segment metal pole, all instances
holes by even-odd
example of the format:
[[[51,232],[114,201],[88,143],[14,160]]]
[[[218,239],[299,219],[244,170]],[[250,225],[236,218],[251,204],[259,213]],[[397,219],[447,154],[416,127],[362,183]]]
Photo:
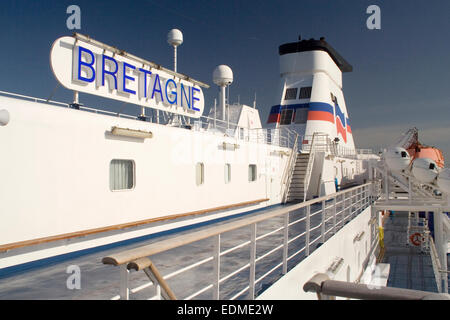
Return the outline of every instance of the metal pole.
[[[218,234],[218,235],[214,237],[214,254],[213,258],[214,268],[213,272],[214,276],[213,283],[213,299],[215,300],[219,300],[220,284],[220,234]]]
[[[288,246],[288,238],[289,234],[288,230],[289,226],[289,213],[288,211],[285,215],[284,220],[284,234],[283,253],[283,274],[286,274],[287,272],[287,266]]]
[[[326,210],[325,212],[326,204],[325,200],[323,200],[322,203],[322,214],[321,231],[321,239],[322,243],[325,243],[325,216]]]
[[[73,103],[75,104],[79,104],[79,93],[78,91],[74,91],[74,97],[73,101],[74,99]]]
[[[217,111],[216,107],[217,103],[217,101],[218,100],[214,99],[214,128],[216,128]]]
[[[337,223],[336,219],[337,209],[337,198],[338,197],[334,196],[333,201],[333,234],[336,234]]]
[[[310,252],[309,244],[310,242],[310,206],[309,204],[306,208],[306,244],[305,243],[306,249],[306,256],[309,256]]]
[[[129,272],[130,272],[127,268],[127,264],[123,264],[121,265],[120,266],[120,299],[123,300],[129,300]]]
[[[255,296],[255,280],[256,258],[256,240],[257,226],[254,222],[251,226],[251,232],[250,263],[250,270],[249,289],[250,299],[253,300]]]
[[[174,46],[174,72],[177,72],[177,46]]]
[[[436,247],[441,267],[443,270],[447,270],[447,243],[445,235],[443,228],[442,214],[442,210],[432,212],[434,215],[434,221],[435,243],[435,247]],[[442,280],[441,280],[443,292],[448,293],[448,278],[446,274],[441,273],[440,276]]]

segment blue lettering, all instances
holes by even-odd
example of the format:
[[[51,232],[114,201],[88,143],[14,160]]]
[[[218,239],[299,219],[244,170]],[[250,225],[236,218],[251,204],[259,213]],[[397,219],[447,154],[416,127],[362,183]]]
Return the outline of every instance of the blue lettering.
[[[200,99],[194,96],[195,92],[200,92],[200,90],[194,87],[192,87],[192,109],[196,111],[200,111],[200,109],[199,109],[194,106],[194,102],[196,101],[200,101]]]
[[[136,94],[136,91],[129,89],[126,88],[126,79],[131,80],[129,81],[134,81],[135,79],[134,77],[128,76],[126,74],[126,69],[127,67],[134,70],[136,67],[127,63],[123,62],[123,91],[126,92],[133,94]]]
[[[144,96],[146,99],[147,95],[147,75],[151,76],[150,75],[153,73],[150,71],[146,70],[142,68],[139,68],[139,72],[140,71],[144,73],[144,78],[143,89],[142,89],[144,93]]]
[[[93,66],[95,62],[95,58],[93,52],[83,47],[79,46],[78,49],[78,80],[84,81],[87,82],[93,82],[95,79],[95,69],[91,66]],[[81,74],[81,66],[85,66],[91,70],[92,74],[93,75],[89,78],[83,77]],[[90,63],[82,61],[82,59],[83,51],[91,56],[91,61]]]
[[[161,87],[160,79],[158,74],[156,74],[155,78],[152,93],[152,97],[151,97],[153,100],[155,92],[159,92],[160,96],[162,101],[164,101],[162,92]],[[159,87],[159,89],[157,90],[155,90],[156,86],[157,83]]]
[[[181,98],[181,106],[183,106],[183,96],[184,96],[187,103],[187,106],[190,110],[191,108],[191,90],[188,89],[189,96],[189,100],[186,94],[186,92],[182,83],[181,84],[181,94],[180,92]]]
[[[177,104],[177,90],[176,92],[177,87],[175,82],[173,79],[169,79],[166,81],[165,90],[167,101],[171,104]],[[174,100],[170,100],[168,91],[168,87],[169,83],[173,83],[174,87],[170,93],[170,94],[175,95],[175,96]]]
[[[114,88],[117,89],[117,81],[116,74],[118,70],[118,65],[117,61],[113,58],[108,56],[102,55],[102,86],[106,85],[105,84],[105,74],[111,75],[112,76],[114,80],[115,86]],[[114,71],[109,71],[105,69],[105,60],[108,60],[113,62],[115,66],[115,67]]]

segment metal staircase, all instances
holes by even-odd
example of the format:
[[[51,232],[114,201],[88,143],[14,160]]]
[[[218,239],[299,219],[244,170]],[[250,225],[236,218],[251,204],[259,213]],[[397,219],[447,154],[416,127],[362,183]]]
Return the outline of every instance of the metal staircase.
[[[288,192],[287,200],[288,202],[293,201],[304,201],[306,191],[305,188],[305,179],[307,176],[308,166],[310,157],[310,153],[298,153],[296,159],[291,181]]]

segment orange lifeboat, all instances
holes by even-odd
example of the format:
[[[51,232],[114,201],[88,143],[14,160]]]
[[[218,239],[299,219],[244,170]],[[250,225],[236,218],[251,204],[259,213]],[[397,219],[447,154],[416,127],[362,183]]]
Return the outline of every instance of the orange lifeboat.
[[[421,145],[419,142],[416,146],[407,150],[413,160],[417,158],[428,158],[434,161],[438,167],[443,168],[444,168],[444,157],[441,150],[434,147],[427,146]]]

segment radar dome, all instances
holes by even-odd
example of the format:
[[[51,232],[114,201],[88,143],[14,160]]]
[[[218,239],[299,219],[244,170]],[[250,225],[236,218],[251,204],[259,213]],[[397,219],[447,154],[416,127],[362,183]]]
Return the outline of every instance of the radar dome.
[[[414,160],[412,168],[412,173],[417,179],[418,180],[423,183],[430,183],[437,177],[438,173],[438,169],[436,164],[433,160],[426,158],[418,158]]]
[[[450,168],[446,168],[442,170],[441,170],[438,176],[437,180],[437,184],[442,191],[448,194],[450,194]]]
[[[213,81],[216,85],[221,86],[226,86],[230,85],[233,81],[233,73],[230,67],[226,65],[220,65],[215,68],[215,69],[213,73]]]
[[[391,170],[394,171],[401,171],[407,168],[411,161],[410,155],[409,154],[406,150],[406,149],[400,147],[396,147],[394,148],[389,148],[385,153],[385,159],[386,163]]]
[[[177,29],[173,29],[169,31],[167,38],[168,43],[173,46],[177,46],[182,44],[183,40],[183,35],[181,31]]]
[[[0,126],[4,126],[8,124],[10,120],[10,116],[8,111],[3,109],[1,110],[0,111]]]

